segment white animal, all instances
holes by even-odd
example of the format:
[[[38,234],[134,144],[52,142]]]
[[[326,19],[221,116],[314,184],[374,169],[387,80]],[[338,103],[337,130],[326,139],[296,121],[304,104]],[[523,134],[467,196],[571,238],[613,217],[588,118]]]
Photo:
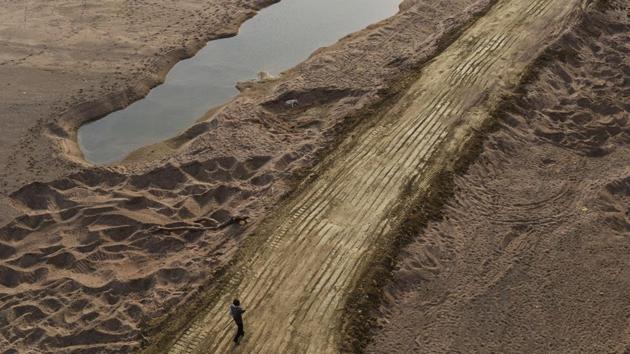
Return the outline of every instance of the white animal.
[[[258,74],[258,80],[261,81],[272,79],[275,77],[267,71],[260,71]]]
[[[298,103],[299,103],[297,99],[293,99],[285,101],[285,105],[290,107],[292,108],[298,105]]]

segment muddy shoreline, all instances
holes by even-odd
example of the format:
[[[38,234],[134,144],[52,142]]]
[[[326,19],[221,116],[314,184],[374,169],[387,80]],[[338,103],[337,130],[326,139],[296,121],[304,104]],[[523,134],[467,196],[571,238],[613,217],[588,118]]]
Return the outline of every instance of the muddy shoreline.
[[[253,17],[262,9],[279,2],[279,0],[254,1],[253,7],[245,7],[245,11],[239,14],[227,23],[223,23],[217,31],[213,33],[205,34],[204,38],[195,38],[187,42],[187,47],[172,49],[156,58],[149,67],[148,73],[139,77],[130,78],[126,80],[130,85],[122,91],[106,94],[101,98],[80,103],[59,114],[64,118],[48,125],[46,132],[52,140],[55,147],[65,158],[81,166],[91,166],[84,158],[77,144],[77,129],[86,123],[100,119],[115,111],[120,110],[145,97],[151,89],[163,83],[166,76],[172,67],[181,61],[193,57],[200,50],[206,46],[208,42],[237,35],[240,27],[244,22]]]
[[[70,48],[50,48],[44,44],[31,45],[23,50],[43,49],[20,58],[17,50],[10,46],[5,49],[6,60],[0,63],[0,76],[4,76],[8,87],[2,100],[3,119],[0,123],[17,133],[3,137],[0,159],[5,171],[1,176],[0,192],[5,195],[25,184],[38,180],[48,180],[87,166],[76,144],[76,130],[84,123],[98,119],[116,110],[121,109],[142,98],[154,87],[160,84],[172,66],[184,59],[191,57],[209,41],[236,35],[241,24],[255,15],[261,9],[279,1],[275,0],[227,1],[203,7],[193,0],[183,8],[182,13],[187,14],[193,9],[201,11],[189,16],[195,20],[177,21],[178,13],[168,14],[158,12],[158,20],[166,20],[158,25],[157,32],[161,38],[147,39],[147,30],[136,32],[139,48],[123,57],[115,51],[102,59],[90,55],[89,50],[95,51],[109,42],[96,42],[96,48],[82,49],[81,44],[65,39],[58,40]],[[133,24],[141,19],[141,9],[149,15],[161,7],[148,4],[144,8],[129,9],[108,3],[101,6],[81,8],[79,1],[69,0],[57,5],[44,5],[23,9],[25,21],[32,29],[21,35],[33,41],[30,36],[41,35],[42,25],[54,20],[60,31],[70,38],[86,32],[87,41],[92,38],[83,16],[96,16],[93,20],[106,23],[99,11],[123,13]],[[88,52],[75,62],[71,59],[61,65],[50,61],[61,54],[63,50]],[[20,28],[23,24],[6,21],[6,37],[10,40]],[[48,89],[45,94],[29,95],[34,83]],[[30,78],[29,69],[36,76],[41,69],[54,75],[52,86],[45,74]],[[24,128],[13,129],[11,119],[23,119]],[[99,65],[95,74],[81,67]],[[21,113],[25,104],[31,105],[36,110]],[[77,27],[69,29],[58,24],[60,20]],[[17,7],[8,9],[7,16],[22,10]],[[51,19],[47,11],[59,14],[60,19]],[[11,170],[19,170],[19,175],[6,173]],[[89,60],[104,60],[89,65]],[[120,36],[113,28],[111,36]],[[6,70],[15,70],[15,77]],[[94,41],[102,41],[101,37],[95,37]]]

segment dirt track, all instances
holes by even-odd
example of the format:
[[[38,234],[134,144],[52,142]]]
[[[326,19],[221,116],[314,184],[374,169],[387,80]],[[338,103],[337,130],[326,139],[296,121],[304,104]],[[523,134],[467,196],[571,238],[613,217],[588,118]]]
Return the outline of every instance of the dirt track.
[[[380,326],[367,353],[630,353],[630,199],[630,92],[628,82],[630,71],[630,4],[626,1],[609,1],[590,7],[580,23],[553,45],[506,108],[497,113],[497,130],[487,136],[482,154],[463,175],[456,178],[453,198],[444,208],[443,219],[432,222],[412,238],[412,242],[402,250],[392,281],[385,286],[385,303],[377,317]]]
[[[227,289],[221,298],[184,333],[171,349],[170,353],[191,353],[224,352],[231,347],[232,325],[226,311],[231,299],[238,296],[248,310],[246,318],[248,336],[235,352],[298,352],[321,353],[336,352],[338,344],[338,326],[345,296],[354,284],[354,276],[360,272],[375,241],[396,223],[397,216],[391,213],[398,209],[408,190],[420,191],[427,188],[426,181],[449,161],[437,157],[459,153],[458,149],[470,136],[471,129],[481,124],[503,91],[513,89],[521,74],[548,42],[556,37],[574,17],[579,1],[537,0],[530,2],[504,0],[499,3],[430,64],[423,69],[423,75],[411,88],[405,97],[380,119],[380,123],[348,142],[325,172],[296,197],[288,213],[281,216],[279,227],[273,231],[268,242],[253,259],[242,261],[240,272],[235,272],[231,289]]]
[[[320,49],[301,64],[273,80],[249,82],[242,85],[243,93],[174,139],[142,149],[133,161],[107,168],[89,167],[65,175],[48,158],[45,170],[41,158],[29,149],[44,151],[56,143],[72,145],[71,130],[51,129],[43,137],[37,129],[28,132],[33,140],[25,139],[19,153],[12,154],[20,159],[26,155],[33,158],[34,168],[16,165],[6,168],[7,200],[18,215],[2,214],[8,222],[0,228],[0,347],[20,352],[82,353],[87,352],[129,352],[140,347],[145,338],[155,333],[158,324],[188,317],[181,315],[183,304],[190,304],[200,290],[217,287],[214,276],[232,257],[273,205],[293,188],[295,178],[318,162],[322,152],[336,145],[337,139],[359,120],[371,121],[370,109],[400,89],[400,74],[412,73],[442,50],[456,35],[489,8],[490,0],[426,0],[405,2],[403,10],[391,18],[346,37],[327,48]],[[78,115],[48,117],[61,127],[75,124],[95,112],[114,108],[105,104],[83,104],[70,109]],[[22,105],[46,111],[45,105],[30,103],[41,96],[25,96]],[[304,103],[295,109],[287,109],[282,103],[292,97]],[[37,172],[44,171],[60,178],[49,180]],[[36,182],[21,186],[23,176]],[[116,104],[123,104],[133,97],[123,96]],[[244,225],[232,221],[243,217],[249,221]],[[74,157],[56,155],[67,163]]]

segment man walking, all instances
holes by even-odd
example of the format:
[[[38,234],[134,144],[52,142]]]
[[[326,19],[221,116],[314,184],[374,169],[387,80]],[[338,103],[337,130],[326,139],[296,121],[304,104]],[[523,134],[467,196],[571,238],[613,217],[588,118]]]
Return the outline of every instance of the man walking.
[[[237,331],[236,335],[234,339],[235,344],[238,345],[241,337],[245,334],[244,332],[242,315],[245,311],[240,305],[240,301],[236,298],[230,306],[230,313],[235,322],[237,326]]]

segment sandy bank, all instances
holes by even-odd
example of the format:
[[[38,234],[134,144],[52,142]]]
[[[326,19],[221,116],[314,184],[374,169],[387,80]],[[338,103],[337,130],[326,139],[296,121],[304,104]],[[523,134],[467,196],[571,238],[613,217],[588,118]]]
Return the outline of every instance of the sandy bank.
[[[245,0],[228,0],[209,3],[204,1],[152,1],[146,2],[111,0],[98,2],[74,0],[53,2],[24,2],[2,1],[0,17],[0,123],[0,193],[7,194],[30,182],[55,178],[81,166],[80,159],[70,158],[63,151],[75,156],[80,155],[73,142],[76,128],[84,121],[95,118],[125,106],[146,94],[151,87],[161,82],[167,70],[179,60],[192,55],[211,39],[235,34],[242,22],[273,1]],[[7,205],[0,201],[0,211]]]
[[[190,299],[207,279],[230,260],[243,238],[292,187],[296,174],[315,165],[322,151],[336,143],[340,133],[367,116],[367,109],[392,93],[405,75],[411,74],[453,39],[456,33],[488,5],[488,1],[407,1],[401,13],[318,52],[280,79],[243,84],[243,94],[156,152],[143,157],[112,168],[78,168],[43,138],[71,142],[71,128],[76,121],[59,116],[48,119],[53,102],[61,102],[60,79],[47,80],[50,90],[42,91],[37,105],[15,92],[9,122],[14,122],[31,109],[38,109],[29,128],[16,124],[14,138],[20,141],[6,150],[5,191],[19,214],[0,229],[2,287],[0,301],[2,314],[8,321],[0,323],[0,345],[22,351],[32,348],[50,352],[104,350],[123,353],[139,347],[143,340],[142,330],[160,323],[168,313]],[[128,102],[138,93],[121,93],[113,88],[128,87],[124,77],[91,93],[92,97],[114,95],[116,102]],[[229,19],[225,26],[252,11],[217,3],[228,12],[212,11],[207,20]],[[72,109],[87,116],[114,108],[112,103],[78,105],[82,99],[57,111]],[[84,79],[101,87],[100,78],[109,77],[105,69],[92,77],[77,75],[77,91]],[[303,104],[290,110],[282,102],[295,98]],[[24,69],[22,76],[37,78],[36,69]],[[175,44],[181,37],[165,37],[159,40]],[[155,14],[168,14],[169,8]]]

